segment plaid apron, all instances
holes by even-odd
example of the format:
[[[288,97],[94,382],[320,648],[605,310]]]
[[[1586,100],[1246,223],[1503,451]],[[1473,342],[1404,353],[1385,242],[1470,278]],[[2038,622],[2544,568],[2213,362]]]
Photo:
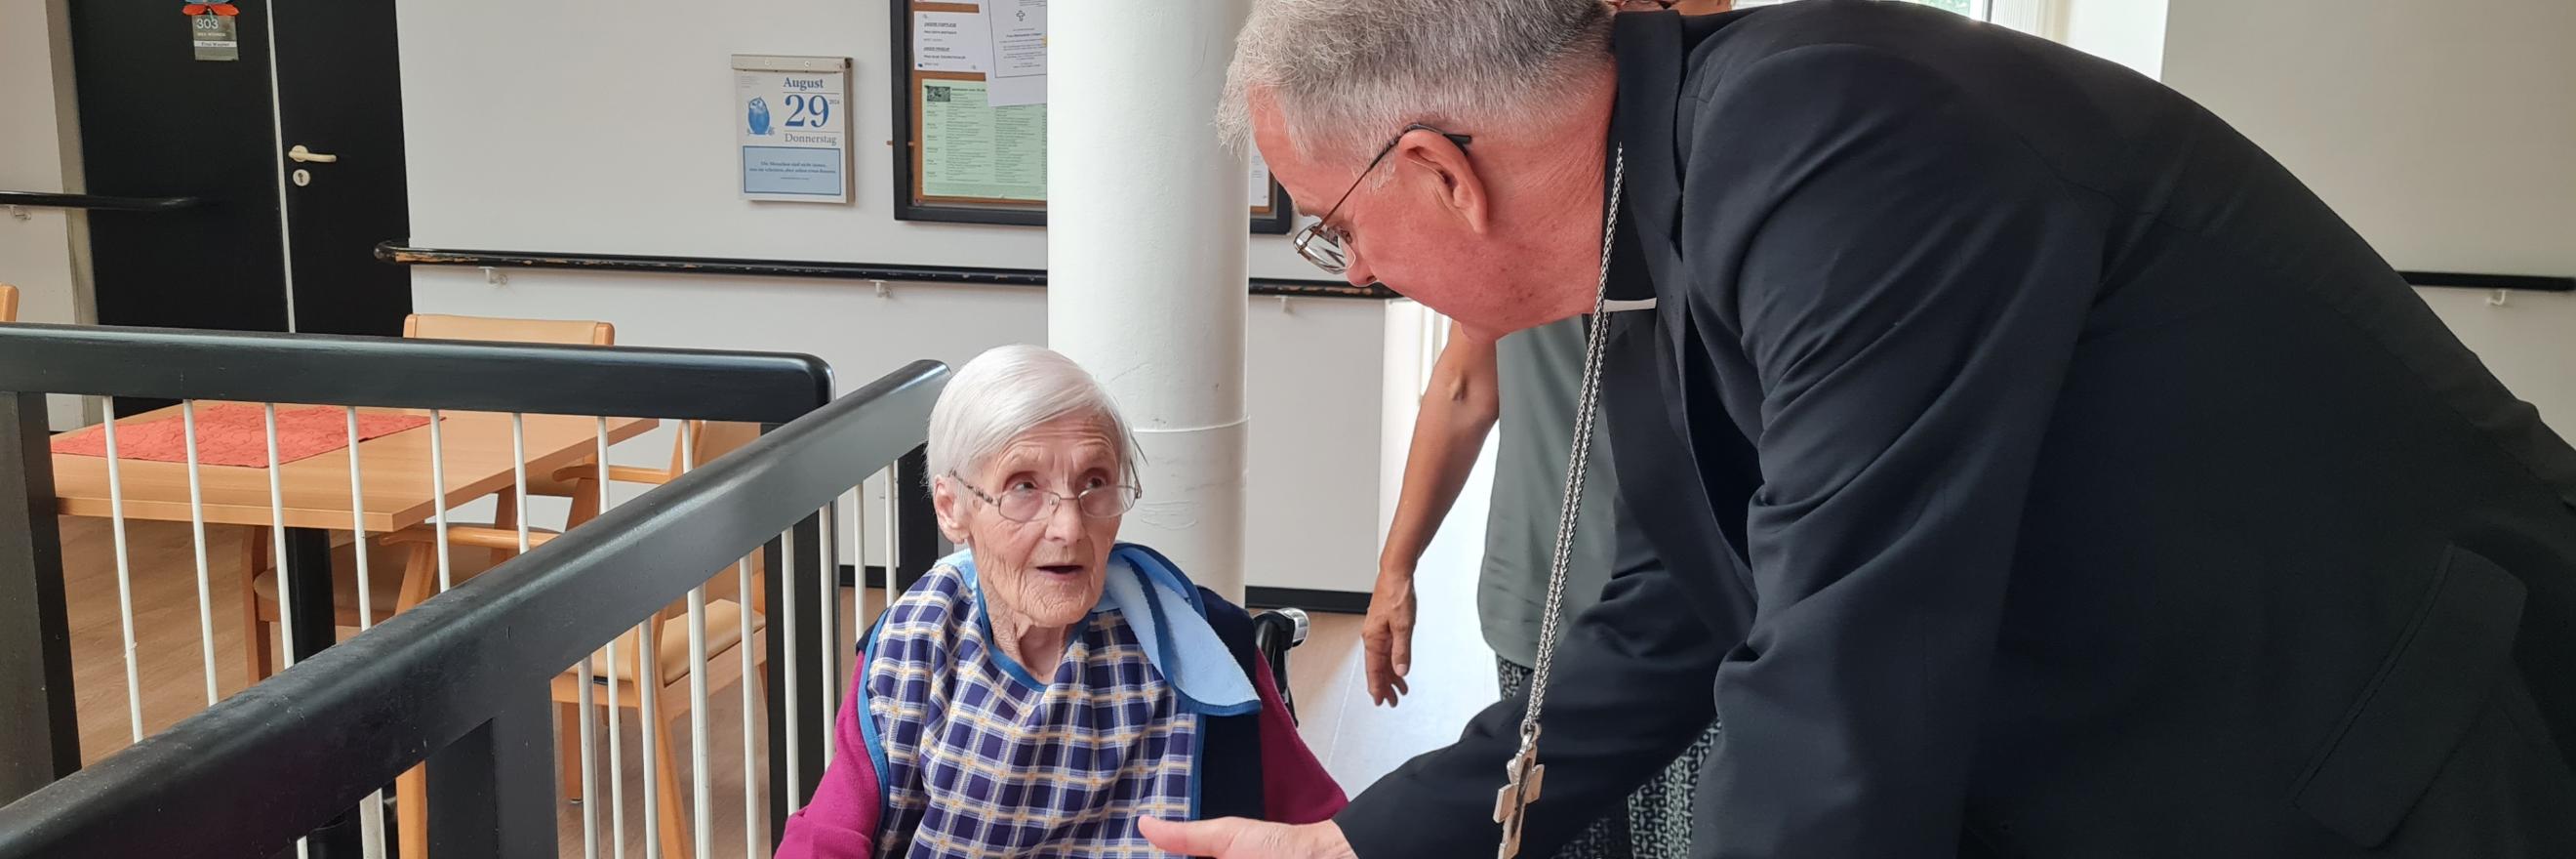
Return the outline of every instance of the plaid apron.
[[[870,718],[861,720],[885,802],[878,856],[941,859],[1012,856],[1165,857],[1136,832],[1139,817],[1195,818],[1199,717],[1183,707],[1118,609],[1097,609],[1076,631],[1050,681],[1041,683],[989,644],[992,628],[970,568],[944,562],[929,573],[884,617],[868,651],[867,695]]]

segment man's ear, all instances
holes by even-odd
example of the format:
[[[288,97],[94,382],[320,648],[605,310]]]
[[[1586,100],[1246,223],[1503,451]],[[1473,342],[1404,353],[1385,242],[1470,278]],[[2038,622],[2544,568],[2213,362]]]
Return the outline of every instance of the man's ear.
[[[940,530],[950,543],[960,546],[967,546],[969,541],[965,523],[965,512],[962,499],[949,479],[943,475],[933,478],[932,487],[934,507]]]
[[[1420,187],[1433,195],[1439,211],[1445,211],[1460,219],[1472,232],[1485,233],[1490,225],[1490,196],[1464,150],[1444,135],[1425,129],[1415,129],[1405,133],[1397,145],[1395,156],[1399,166],[1421,168],[1410,172]]]

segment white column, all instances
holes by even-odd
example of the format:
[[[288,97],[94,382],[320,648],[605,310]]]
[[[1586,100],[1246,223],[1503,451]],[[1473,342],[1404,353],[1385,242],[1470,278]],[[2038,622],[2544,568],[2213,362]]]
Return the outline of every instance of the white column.
[[[1248,0],[1080,0],[1049,8],[1049,343],[1101,378],[1134,426],[1143,448],[1143,501],[1126,518],[1120,537],[1161,549],[1200,584],[1238,601],[1242,597],[1246,458],[1245,351],[1248,207],[1247,162],[1219,147],[1212,124],[1234,38],[1248,12]]]

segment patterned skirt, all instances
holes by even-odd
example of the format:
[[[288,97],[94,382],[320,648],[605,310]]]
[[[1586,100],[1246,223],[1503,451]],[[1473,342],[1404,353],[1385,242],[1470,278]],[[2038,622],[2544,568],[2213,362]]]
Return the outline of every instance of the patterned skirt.
[[[1720,727],[1713,722],[1694,744],[1627,800],[1626,815],[1612,814],[1597,821],[1555,855],[1555,859],[1686,859],[1690,854],[1693,800],[1699,771],[1710,753]],[[1522,695],[1534,670],[1498,657],[1495,664],[1503,698]]]

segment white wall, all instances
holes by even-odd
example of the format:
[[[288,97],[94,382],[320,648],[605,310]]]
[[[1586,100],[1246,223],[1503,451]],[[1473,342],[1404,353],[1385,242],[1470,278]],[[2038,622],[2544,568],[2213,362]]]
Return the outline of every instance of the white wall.
[[[779,258],[1044,269],[1046,236],[1037,228],[908,223],[891,219],[886,7],[880,3],[762,0],[712,7],[654,0],[614,8],[501,0],[401,5],[402,65],[414,243],[445,248]],[[866,282],[515,270],[496,288],[474,270],[421,268],[414,273],[414,303],[421,312],[601,319],[617,324],[620,343],[785,350],[816,354],[835,366],[844,392],[915,357],[960,363],[988,347],[1013,342],[1046,343],[1046,292],[1034,289],[896,283],[884,299]],[[1401,472],[1381,451],[1387,302],[1345,299],[1256,297],[1249,305],[1250,486],[1246,581],[1253,585],[1366,592],[1374,579],[1381,483]],[[737,199],[728,56],[735,53],[810,54],[853,57],[854,204],[749,204]],[[1250,266],[1256,276],[1319,277],[1277,237],[1258,237]],[[647,439],[616,452],[641,462],[667,456],[668,439]]]
[[[2122,64],[2150,77],[2160,77],[2166,26],[2167,0],[2057,0],[2054,38],[2073,47]]]
[[[513,271],[506,285],[492,287],[471,269],[422,269],[415,273],[415,303],[420,312],[551,318],[596,318],[614,322],[621,343],[806,352],[832,363],[844,392],[917,357],[959,364],[986,348],[1013,342],[1045,343],[1045,294],[1028,288],[894,284],[882,299],[868,285],[836,281],[539,271]],[[1251,410],[1246,582],[1253,585],[1367,592],[1374,578],[1380,526],[1380,483],[1399,474],[1403,448],[1381,448],[1382,422],[1410,419],[1410,395],[1402,413],[1390,415],[1381,391],[1381,378],[1413,375],[1413,370],[1392,370],[1381,348],[1388,312],[1411,304],[1316,298],[1253,298],[1250,308],[1247,354]],[[620,446],[614,457],[621,462],[661,466],[669,461],[670,437],[659,433]],[[882,551],[880,506],[869,506],[871,558]]]
[[[2576,50],[2576,4],[2562,0],[2457,0],[2445,3],[2354,3],[2341,0],[2172,0],[2166,42],[2165,81],[2224,117],[2295,171],[2400,268],[2576,275]]]
[[[747,0],[718,6],[657,0],[618,5],[462,0],[400,6],[406,132],[416,241],[466,249],[534,248],[548,250],[1030,268],[1045,268],[1045,234],[1033,228],[893,221],[891,214],[891,109],[888,104],[888,15],[884,4],[805,0]],[[809,54],[852,57],[853,204],[845,206],[738,201],[730,53]],[[1279,236],[1254,238],[1253,276],[1319,278]]]
[[[66,0],[0,0],[0,190],[50,192],[77,191],[80,187],[80,163],[69,46]],[[21,289],[20,321],[67,323],[88,321],[85,221],[79,213],[56,209],[29,209],[0,217],[0,281]],[[73,397],[52,397],[52,421],[57,430],[79,424],[78,402]]]
[[[2345,0],[2170,0],[2162,79],[2216,112],[2287,165],[2401,269],[2576,276],[2576,95],[2576,3],[2565,0],[2457,0],[2448,3],[2352,2]],[[2561,435],[2576,436],[2576,296],[2516,293],[2505,307],[2489,307],[2480,292],[2426,288],[2423,296],[2516,394],[2536,404]]]

